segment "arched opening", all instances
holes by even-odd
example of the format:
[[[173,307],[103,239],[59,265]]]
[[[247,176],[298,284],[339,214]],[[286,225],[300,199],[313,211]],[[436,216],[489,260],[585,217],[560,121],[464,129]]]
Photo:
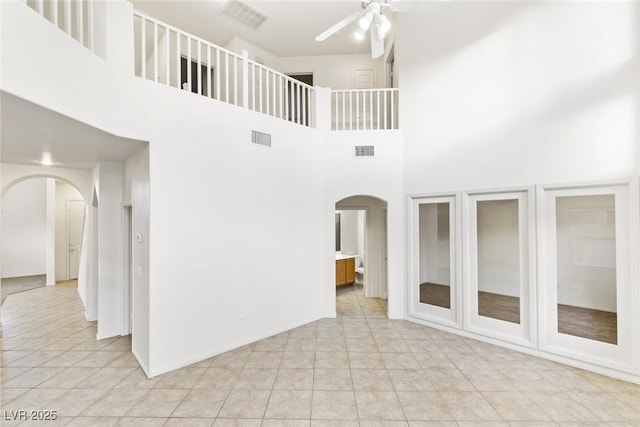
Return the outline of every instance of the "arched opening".
[[[88,258],[85,250],[86,234],[88,219],[85,198],[77,185],[62,177],[53,175],[27,175],[14,180],[2,188],[2,255],[1,260],[2,282],[0,288],[3,303],[8,295],[45,286],[58,286],[78,287],[78,281],[82,282],[81,288],[86,288],[86,281],[83,276]]]
[[[335,241],[336,311],[339,316],[368,317],[387,317],[388,282],[387,277],[387,202],[377,197],[366,195],[355,195],[337,201],[335,205]]]

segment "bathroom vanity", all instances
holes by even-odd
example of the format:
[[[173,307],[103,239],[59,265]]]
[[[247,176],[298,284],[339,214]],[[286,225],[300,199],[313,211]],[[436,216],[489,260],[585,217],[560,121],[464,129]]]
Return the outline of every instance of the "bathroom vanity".
[[[336,254],[336,286],[339,286],[353,284],[355,281],[355,261],[356,255],[350,255]]]

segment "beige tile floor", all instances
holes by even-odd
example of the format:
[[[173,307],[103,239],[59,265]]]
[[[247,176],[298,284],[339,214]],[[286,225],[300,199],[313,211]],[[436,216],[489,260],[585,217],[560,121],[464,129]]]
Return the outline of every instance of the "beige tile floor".
[[[126,337],[95,341],[95,324],[83,320],[83,310],[74,288],[42,288],[10,296],[2,308],[2,425],[137,426],[388,426],[640,426],[640,386],[630,384],[406,322],[386,320],[384,300],[364,299],[360,288],[343,289],[338,292],[338,318],[315,322],[183,369],[150,380],[145,377],[130,352],[130,339]],[[56,410],[58,418],[53,424],[40,421],[11,422],[12,410]]]

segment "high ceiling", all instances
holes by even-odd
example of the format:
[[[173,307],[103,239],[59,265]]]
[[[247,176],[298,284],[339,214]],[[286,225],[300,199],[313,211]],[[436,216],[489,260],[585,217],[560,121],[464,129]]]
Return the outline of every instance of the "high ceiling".
[[[238,23],[220,12],[226,0],[133,0],[134,8],[138,11],[183,30],[222,46],[226,45],[232,37],[237,36],[280,57],[315,55],[369,53],[370,49],[368,40],[358,42],[353,37],[353,32],[357,24],[353,24],[323,42],[316,42],[314,37],[347,16],[361,10],[360,0],[242,0],[242,2],[267,16],[266,22],[259,28],[255,30]]]

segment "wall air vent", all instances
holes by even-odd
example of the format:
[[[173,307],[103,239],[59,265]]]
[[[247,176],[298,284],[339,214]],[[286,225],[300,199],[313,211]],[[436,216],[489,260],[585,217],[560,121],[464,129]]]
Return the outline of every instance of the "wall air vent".
[[[256,30],[268,19],[265,15],[242,2],[238,0],[227,0],[222,8],[222,14],[244,25]]]
[[[355,156],[358,157],[373,157],[374,155],[374,146],[355,146]]]
[[[266,146],[271,147],[271,136],[272,135],[253,130],[252,133],[252,143]]]

